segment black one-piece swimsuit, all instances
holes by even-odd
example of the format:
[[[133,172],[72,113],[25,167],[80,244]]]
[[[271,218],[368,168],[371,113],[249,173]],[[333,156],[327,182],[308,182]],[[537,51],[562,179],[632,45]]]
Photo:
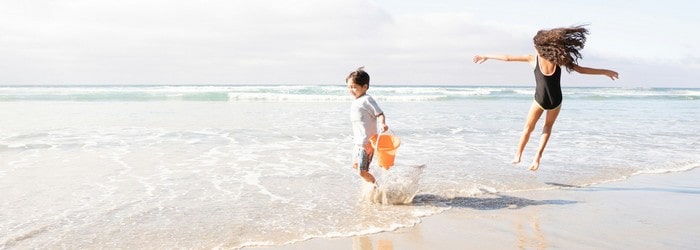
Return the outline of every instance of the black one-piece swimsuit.
[[[543,74],[539,66],[539,55],[537,58],[537,64],[534,70],[534,72],[536,83],[536,89],[535,93],[534,98],[537,104],[544,110],[550,110],[557,109],[561,105],[563,98],[560,84],[561,78],[561,68],[557,66],[554,73],[548,76]]]

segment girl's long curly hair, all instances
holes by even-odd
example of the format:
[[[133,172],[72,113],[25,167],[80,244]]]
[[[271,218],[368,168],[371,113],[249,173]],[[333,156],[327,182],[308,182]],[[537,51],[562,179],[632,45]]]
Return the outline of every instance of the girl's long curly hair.
[[[576,64],[578,59],[583,58],[579,51],[579,50],[583,49],[586,41],[586,36],[589,32],[583,25],[564,28],[558,28],[547,30],[541,30],[532,38],[536,49],[540,56],[559,65],[565,66],[568,72],[571,72]]]

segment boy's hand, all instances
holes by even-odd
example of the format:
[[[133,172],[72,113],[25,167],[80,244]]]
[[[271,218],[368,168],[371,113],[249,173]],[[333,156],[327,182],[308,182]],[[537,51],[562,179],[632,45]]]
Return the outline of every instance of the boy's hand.
[[[384,132],[388,131],[388,126],[386,124],[382,124],[382,132]]]

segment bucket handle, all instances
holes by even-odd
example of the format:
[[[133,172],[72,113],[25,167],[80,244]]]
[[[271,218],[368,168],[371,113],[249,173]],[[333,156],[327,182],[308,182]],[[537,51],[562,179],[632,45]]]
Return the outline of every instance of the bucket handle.
[[[394,133],[394,131],[390,129],[387,129],[386,131],[378,133],[379,135],[383,134],[387,134],[396,135],[396,133]]]

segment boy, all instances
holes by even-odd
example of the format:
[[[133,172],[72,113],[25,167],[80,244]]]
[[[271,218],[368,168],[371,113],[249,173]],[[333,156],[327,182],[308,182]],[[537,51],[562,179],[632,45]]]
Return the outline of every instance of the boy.
[[[383,133],[388,130],[383,112],[374,99],[366,93],[369,87],[370,78],[368,73],[364,71],[364,67],[361,67],[350,73],[346,78],[346,82],[349,92],[355,99],[351,104],[350,113],[350,118],[353,130],[353,141],[354,145],[353,154],[353,168],[359,169],[359,174],[367,183],[375,183],[375,179],[373,175],[369,173],[369,166],[373,157],[373,150],[369,138],[377,133],[377,121],[381,125]]]

